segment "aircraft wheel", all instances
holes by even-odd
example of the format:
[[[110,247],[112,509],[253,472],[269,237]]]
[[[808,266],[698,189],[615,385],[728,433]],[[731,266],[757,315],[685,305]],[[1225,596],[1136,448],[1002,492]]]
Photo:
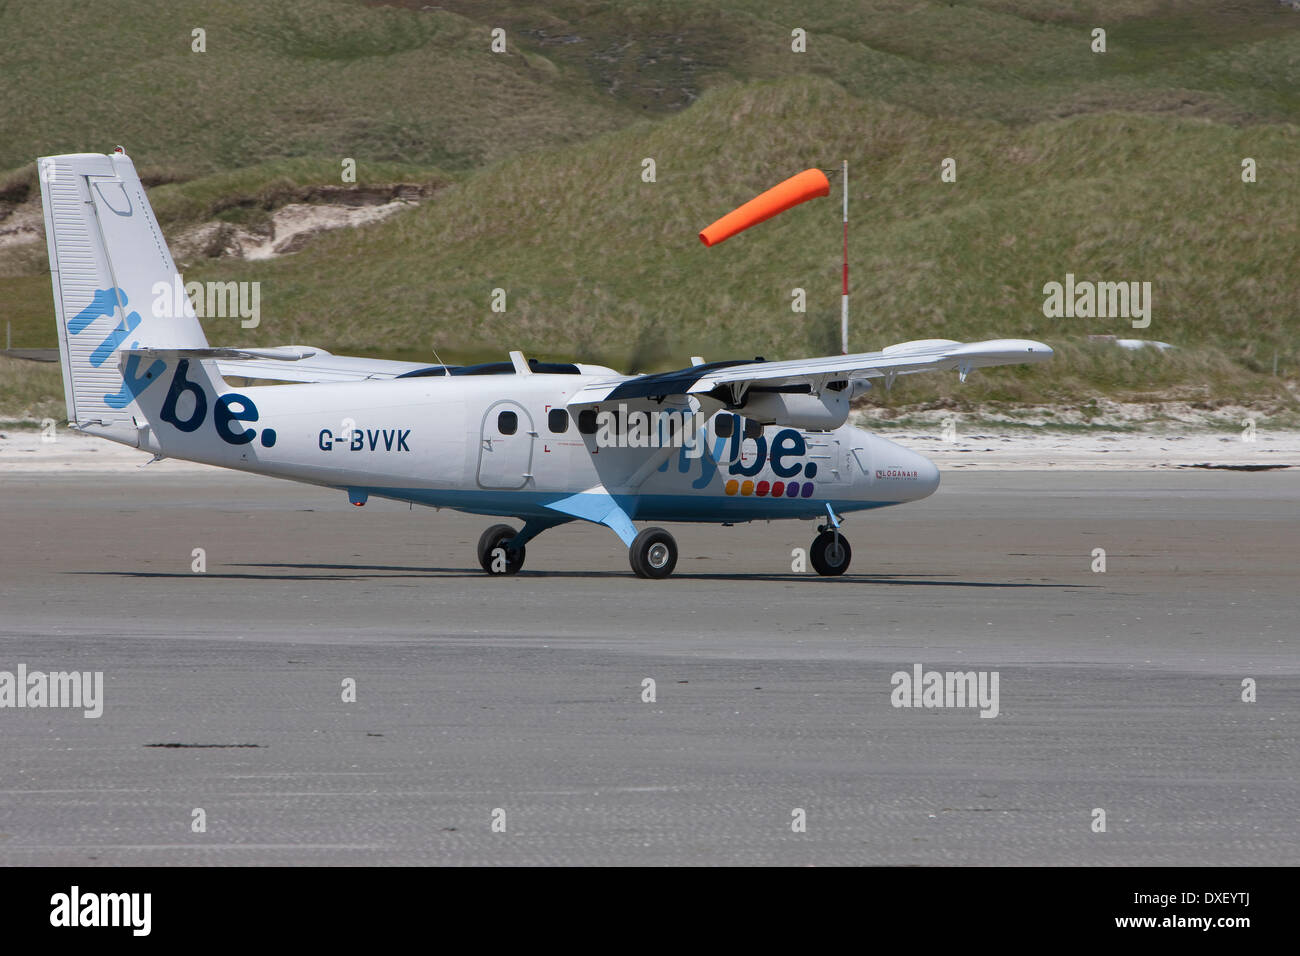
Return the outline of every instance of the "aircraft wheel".
[[[843,574],[848,568],[851,562],[852,552],[848,541],[843,534],[828,530],[818,535],[812,544],[809,555],[811,562],[818,573],[824,576],[835,576]]]
[[[526,547],[508,548],[503,544],[517,535],[516,529],[508,525],[499,524],[489,527],[480,537],[477,548],[479,562],[484,571],[491,575],[514,575],[523,567],[526,553]],[[505,551],[504,565],[500,560],[500,556],[494,553],[500,548]]]
[[[638,577],[656,579],[666,578],[673,572],[677,561],[678,552],[674,537],[662,528],[649,528],[640,532],[629,547],[629,558],[632,569]]]

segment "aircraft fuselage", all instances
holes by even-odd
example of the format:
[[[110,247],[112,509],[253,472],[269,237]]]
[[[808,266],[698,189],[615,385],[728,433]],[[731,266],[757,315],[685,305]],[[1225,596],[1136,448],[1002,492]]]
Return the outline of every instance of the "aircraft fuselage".
[[[171,379],[166,391],[156,386],[140,396],[150,422],[140,446],[158,454],[343,489],[359,504],[371,495],[489,515],[556,517],[549,504],[600,487],[616,497],[634,520],[726,522],[826,516],[827,503],[838,513],[896,504],[929,496],[939,484],[937,467],[923,456],[850,424],[831,431],[813,431],[776,425],[745,429],[742,411],[714,413],[703,426],[696,447],[601,447],[598,433],[583,433],[564,404],[593,377],[578,375],[505,375],[415,378],[335,384],[293,384],[222,390],[196,365],[181,363],[163,373]],[[667,400],[654,409],[686,411],[684,403]]]

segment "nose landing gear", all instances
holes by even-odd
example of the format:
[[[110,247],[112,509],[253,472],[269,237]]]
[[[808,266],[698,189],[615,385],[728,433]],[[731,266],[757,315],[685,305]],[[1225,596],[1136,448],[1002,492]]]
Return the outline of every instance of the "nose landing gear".
[[[851,562],[852,551],[848,541],[840,531],[840,521],[828,503],[827,510],[830,521],[818,527],[819,534],[812,544],[809,553],[810,560],[818,574],[824,576],[836,576],[844,574]]]
[[[852,553],[848,540],[836,529],[823,530],[812,543],[809,554],[810,561],[817,572],[824,576],[835,576],[843,574],[850,565]]]

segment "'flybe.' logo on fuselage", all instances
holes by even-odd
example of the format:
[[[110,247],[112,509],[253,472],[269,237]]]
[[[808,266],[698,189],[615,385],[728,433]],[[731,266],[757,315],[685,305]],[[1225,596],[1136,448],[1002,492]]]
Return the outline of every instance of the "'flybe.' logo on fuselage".
[[[143,320],[137,311],[125,312],[128,301],[126,293],[120,287],[96,290],[90,303],[67,323],[68,332],[73,336],[85,332],[98,318],[115,316],[120,309],[122,318],[92,352],[89,358],[90,364],[96,368],[102,367]],[[103,396],[103,400],[108,407],[115,409],[123,408],[161,374],[165,367],[163,362],[156,360],[142,374],[139,356],[131,356],[123,370],[123,384],[119,392]],[[139,346],[137,341],[131,347]]]
[[[183,433],[191,433],[199,429],[208,418],[208,395],[202,385],[188,378],[190,363],[189,359],[181,359],[178,363],[159,414],[160,419]],[[255,428],[241,426],[259,422],[259,412],[251,398],[236,392],[225,392],[215,397],[212,403],[212,421],[217,434],[225,443],[238,446],[251,443],[259,434]],[[273,447],[278,439],[274,428],[266,427],[260,431],[260,444],[267,448]],[[181,402],[188,396],[188,402]]]
[[[683,446],[678,455],[678,472],[687,475],[696,461],[700,463],[700,475],[691,481],[691,488],[698,490],[706,489],[724,466],[728,476],[740,476],[728,480],[723,487],[727,495],[752,495],[779,497],[811,497],[815,488],[811,480],[799,482],[798,478],[811,479],[819,473],[816,462],[802,460],[808,453],[807,443],[801,432],[793,428],[783,428],[772,435],[770,445],[766,432],[753,437],[754,451],[752,457],[743,453],[745,439],[740,416],[731,414],[731,432],[729,437],[716,436],[716,423],[712,426],[713,434],[702,437],[710,454],[690,454],[692,449]],[[751,481],[769,466],[776,480]],[[660,472],[668,471],[670,460],[659,467]]]

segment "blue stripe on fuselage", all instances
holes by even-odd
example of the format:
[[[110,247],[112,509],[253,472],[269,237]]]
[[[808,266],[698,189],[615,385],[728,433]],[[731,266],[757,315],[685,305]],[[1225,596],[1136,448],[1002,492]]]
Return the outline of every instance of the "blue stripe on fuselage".
[[[790,499],[785,498],[670,494],[642,494],[617,498],[633,519],[672,522],[731,522],[825,517],[827,503],[839,514],[900,504],[896,501],[870,501],[821,497]],[[489,491],[454,489],[432,489],[368,486],[348,486],[355,491],[363,491],[374,496],[486,515],[553,518],[560,513],[547,507],[551,503],[580,496],[564,492],[508,491]]]

